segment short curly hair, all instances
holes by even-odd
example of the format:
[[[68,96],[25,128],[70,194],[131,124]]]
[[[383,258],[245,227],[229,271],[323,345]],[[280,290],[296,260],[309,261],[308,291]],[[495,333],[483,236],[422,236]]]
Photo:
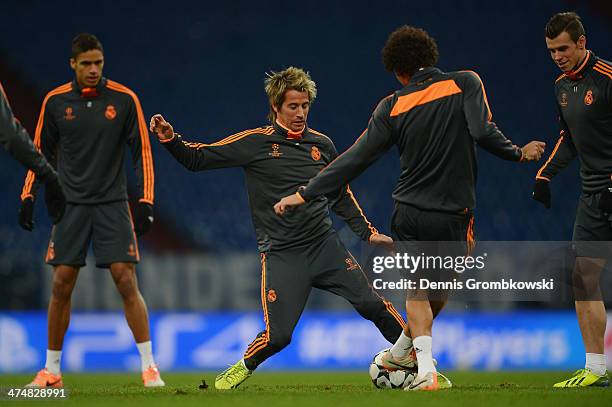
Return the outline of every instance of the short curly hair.
[[[404,25],[392,32],[382,50],[382,58],[385,68],[389,71],[399,74],[412,76],[419,68],[434,66],[438,59],[439,55],[437,45],[434,39],[424,30],[420,28]]]

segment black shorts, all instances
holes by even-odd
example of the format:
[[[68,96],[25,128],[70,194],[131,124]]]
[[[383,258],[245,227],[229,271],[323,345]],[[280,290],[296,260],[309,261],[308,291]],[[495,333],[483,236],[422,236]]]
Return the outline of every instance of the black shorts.
[[[92,205],[67,204],[65,213],[60,223],[53,227],[46,258],[47,265],[65,265],[77,267],[85,266],[87,253],[91,242],[96,261],[96,266],[102,268],[109,268],[111,264],[120,262],[129,263],[139,263],[139,253],[128,203],[124,201]]]
[[[423,210],[410,205],[397,202],[396,201],[391,223],[392,236],[395,242],[467,242],[471,237],[471,229],[473,229],[473,218],[470,211],[464,211],[456,213]]]
[[[582,193],[580,197],[577,209],[572,238],[574,248],[576,256],[581,257],[603,258],[610,259],[612,252],[609,245],[612,241],[612,215],[603,213],[598,207],[601,194],[590,194]]]
[[[396,202],[392,218],[392,236],[395,242],[397,254],[401,256],[420,257],[428,265],[415,270],[404,268],[397,269],[397,273],[403,277],[418,282],[422,279],[438,282],[452,281],[456,276],[454,271],[443,268],[441,259],[445,259],[449,256],[455,258],[468,255],[473,238],[473,218],[471,212],[467,210],[459,213],[453,213],[423,210],[410,205]],[[429,299],[433,300],[446,298],[446,290],[435,294],[430,290]]]

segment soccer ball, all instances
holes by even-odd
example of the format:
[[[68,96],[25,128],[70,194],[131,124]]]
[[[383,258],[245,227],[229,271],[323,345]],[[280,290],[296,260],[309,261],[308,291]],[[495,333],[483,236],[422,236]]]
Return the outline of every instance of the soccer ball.
[[[389,349],[384,349],[375,355],[369,367],[369,374],[372,382],[376,388],[383,389],[394,389],[403,388],[412,383],[417,374],[417,370],[396,370],[392,371],[384,368],[382,362],[382,355]]]

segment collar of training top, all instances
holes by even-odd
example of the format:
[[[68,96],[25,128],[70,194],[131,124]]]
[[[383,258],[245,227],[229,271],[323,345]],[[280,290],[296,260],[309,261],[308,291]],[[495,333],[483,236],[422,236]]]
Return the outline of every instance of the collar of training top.
[[[75,78],[72,82],[72,89],[82,97],[88,99],[97,97],[102,91],[105,88],[107,79],[103,77],[101,79],[95,87],[86,87],[81,89],[77,83]]]
[[[302,130],[302,131],[298,132],[294,132],[277,122],[279,121],[274,121],[273,126],[277,133],[289,139],[301,139],[301,138],[306,136],[308,132],[308,129],[306,124]]]
[[[568,79],[575,81],[579,80],[583,78],[585,72],[594,65],[596,61],[596,57],[592,51],[588,50],[584,59],[573,69],[564,73]]]
[[[409,81],[408,85],[420,84],[430,78],[437,73],[442,73],[442,71],[435,67],[428,67],[424,68],[421,68],[411,76],[410,81]]]

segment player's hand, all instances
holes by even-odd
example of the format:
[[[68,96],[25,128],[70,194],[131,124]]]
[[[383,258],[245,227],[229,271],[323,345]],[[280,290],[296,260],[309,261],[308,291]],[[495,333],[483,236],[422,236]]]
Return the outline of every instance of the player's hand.
[[[165,120],[161,114],[156,114],[151,117],[150,124],[150,131],[156,135],[160,141],[171,140],[174,136],[174,132],[173,128],[170,123]]]
[[[551,194],[550,190],[549,181],[542,179],[537,179],[534,185],[533,189],[533,193],[532,195],[533,199],[543,204],[547,209],[551,208]]]
[[[369,244],[376,247],[380,247],[389,252],[395,252],[394,242],[392,238],[386,235],[378,233],[375,233],[370,236],[369,240]]]
[[[299,206],[305,203],[305,201],[298,192],[289,196],[284,197],[278,202],[274,206],[274,211],[278,216],[282,216],[286,213],[291,209],[295,207]]]
[[[612,184],[609,184],[601,193],[601,195],[599,203],[599,208],[603,213],[608,214],[612,213]]]
[[[29,197],[22,201],[19,209],[18,216],[18,223],[24,230],[31,231],[34,229],[33,215],[34,209],[34,203],[33,198]]]
[[[53,224],[59,223],[64,214],[66,206],[66,197],[59,181],[56,177],[46,183],[45,188],[45,200],[48,214],[51,219]]]
[[[522,154],[522,161],[536,161],[540,159],[545,149],[546,143],[539,141],[532,141],[527,144],[521,148]]]
[[[148,232],[151,228],[154,221],[154,215],[153,206],[145,202],[139,202],[134,209],[134,229],[137,236],[140,236]]]

